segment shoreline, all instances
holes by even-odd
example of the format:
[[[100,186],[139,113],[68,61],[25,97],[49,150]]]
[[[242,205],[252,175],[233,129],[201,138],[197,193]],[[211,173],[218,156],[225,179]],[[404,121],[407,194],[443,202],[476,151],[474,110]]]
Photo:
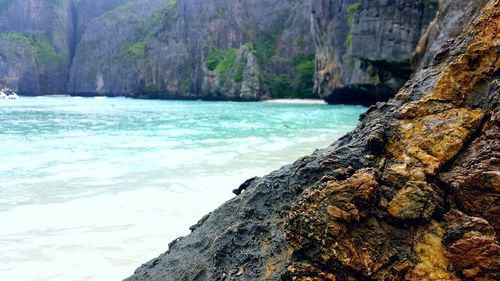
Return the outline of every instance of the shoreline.
[[[269,99],[271,100],[266,100],[261,102],[268,103],[277,103],[296,104],[327,104],[324,100],[320,99]]]
[[[206,99],[208,100],[202,99],[144,99],[122,95],[123,96],[105,95],[82,95],[60,94],[51,94],[49,95],[19,95],[22,97],[62,97],[85,98],[95,98],[99,99],[108,98],[126,98],[136,100],[170,100],[183,101],[181,100],[190,101],[211,101],[220,102],[218,101],[225,102],[253,102],[272,103],[295,104],[329,104],[322,99],[301,99],[297,98],[289,99],[271,99],[250,101],[230,100],[212,100]]]

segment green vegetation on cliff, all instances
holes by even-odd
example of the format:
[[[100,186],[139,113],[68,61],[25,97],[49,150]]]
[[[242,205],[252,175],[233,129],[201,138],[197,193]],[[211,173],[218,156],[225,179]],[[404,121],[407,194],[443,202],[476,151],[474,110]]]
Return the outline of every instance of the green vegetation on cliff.
[[[427,6],[428,6],[432,3],[431,2],[430,0],[422,0],[420,1],[422,5]]]
[[[273,30],[271,31],[265,31],[260,34],[255,42],[247,44],[247,45],[253,52],[257,59],[257,63],[262,70],[268,62],[272,59],[276,52],[276,47],[280,33],[279,31]]]
[[[207,67],[210,71],[216,71],[217,76],[219,80],[221,87],[224,88],[229,80],[232,80],[236,82],[241,82],[243,79],[243,72],[246,65],[246,58],[237,58],[238,50],[234,48],[231,48],[225,52],[221,50],[217,50],[213,52],[205,59],[205,63]]]
[[[313,77],[315,68],[314,57],[314,53],[302,54],[290,59],[283,58],[276,54],[277,47],[280,34],[279,30],[275,30],[261,33],[255,42],[246,44],[255,56],[261,72],[260,79],[265,91],[269,93],[274,98],[313,98],[317,96],[313,93]],[[268,71],[267,66],[274,61],[279,61],[289,65],[294,68],[283,74],[278,74],[274,71]]]
[[[359,8],[361,4],[362,3],[358,2],[352,4],[347,7],[348,19],[348,23],[349,27],[352,27],[353,24],[358,12]]]
[[[134,58],[139,58],[144,56],[146,52],[146,47],[150,39],[151,38],[147,37],[139,41],[132,42],[128,42],[120,47],[119,53],[118,54],[121,59]]]
[[[217,66],[224,60],[225,56],[225,52],[224,52],[221,50],[217,50],[212,53],[206,58],[205,63],[207,67],[210,71],[212,71],[216,70]]]
[[[231,79],[230,74],[230,70],[234,69],[236,62],[236,56],[237,50],[233,48],[230,48],[224,55],[224,59],[217,65],[216,70],[221,86],[223,87],[225,86],[228,79]]]
[[[178,20],[179,14],[175,8],[176,0],[167,0],[164,6],[155,11],[151,17],[137,19],[138,23],[136,23],[134,40],[126,41],[120,48],[118,54],[119,59],[141,59],[145,57],[147,48],[153,38],[155,38],[160,31],[170,29],[172,24]],[[114,11],[118,15],[127,14],[127,11],[133,8],[138,3],[132,2],[119,7]],[[127,21],[126,17],[122,20]]]
[[[15,52],[16,44],[21,44],[31,46],[36,56],[36,60],[39,65],[42,65],[52,63],[61,63],[64,59],[64,55],[56,52],[56,51],[52,46],[51,37],[47,34],[38,32],[36,33],[28,33],[11,32],[7,33],[0,33],[0,39],[12,43],[12,47]]]
[[[315,98],[313,91],[313,85],[314,87],[313,79],[315,67],[314,54],[302,54],[304,55],[299,55],[292,59],[291,63],[294,69],[288,74],[260,76],[264,81],[266,89],[273,98]]]
[[[215,70],[220,74],[224,74],[232,68],[233,68],[236,62],[236,56],[237,50],[234,48],[232,48],[223,53],[223,58],[217,65]]]
[[[268,82],[269,91],[274,98],[314,98],[316,97],[313,91],[313,85],[314,87],[313,78],[315,69],[314,54],[305,54],[296,56],[292,60],[292,64],[294,68],[293,74],[284,74],[273,77]]]
[[[255,56],[260,73],[259,76],[260,83],[264,91],[270,96],[274,98],[313,98],[317,96],[313,93],[313,79],[315,68],[315,57],[314,53],[300,54],[290,59],[280,56],[276,51],[281,34],[279,30],[270,30],[265,32],[261,32],[253,42],[247,42],[245,45],[251,52]],[[222,89],[227,88],[229,81],[239,82],[243,81],[243,73],[247,62],[245,56],[238,57],[238,49],[232,48],[226,51],[218,50],[213,51],[205,58],[205,64],[208,70],[215,71],[219,80]],[[275,64],[280,64],[286,71],[273,69]]]
[[[314,95],[312,90],[314,85],[313,79],[315,68],[315,54],[307,54],[305,55],[300,55],[295,58],[293,64],[294,64],[298,79],[297,80],[298,84],[296,90],[297,94],[301,97],[311,98],[315,96]]]
[[[361,2],[357,2],[352,4],[347,7],[348,19],[348,25],[350,29],[352,28],[354,21],[358,14],[358,11],[361,5]],[[349,32],[344,42],[344,48],[348,49],[351,46],[352,42],[352,33],[349,29]]]
[[[29,57],[26,61],[43,65],[36,72],[44,72],[39,81],[30,81],[38,94],[39,84],[52,88],[53,80],[47,82],[47,72],[62,83],[57,92],[86,93],[95,93],[97,84],[101,85],[99,94],[135,96],[139,93],[152,93],[151,97],[168,98],[184,98],[256,100],[264,96],[300,96],[312,92],[312,80],[305,82],[313,62],[296,63],[291,61],[296,55],[315,51],[309,26],[310,21],[308,1],[253,1],[243,4],[228,0],[216,1],[203,1],[203,7],[195,0],[109,0],[95,5],[94,0],[67,1],[63,0],[44,0],[32,11],[32,1],[14,0],[0,0],[0,30],[20,31],[13,36],[24,48],[17,47],[15,52],[3,52],[0,56]],[[11,9],[16,7],[31,13],[17,23],[18,15],[5,9],[12,2]],[[4,50],[20,44],[6,43]],[[24,67],[17,73],[18,81],[23,75]],[[232,19],[236,17],[241,17],[237,24]],[[248,49],[241,48],[243,43]],[[52,93],[51,89],[43,93]]]

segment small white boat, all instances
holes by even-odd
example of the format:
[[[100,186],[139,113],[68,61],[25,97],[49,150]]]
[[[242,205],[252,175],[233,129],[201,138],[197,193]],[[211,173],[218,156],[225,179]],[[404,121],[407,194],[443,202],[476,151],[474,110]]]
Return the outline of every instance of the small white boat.
[[[8,96],[8,99],[13,100],[17,100],[19,97],[15,92],[11,92]]]
[[[19,96],[13,91],[9,89],[5,89],[0,90],[0,99],[5,99],[14,100],[19,99]]]

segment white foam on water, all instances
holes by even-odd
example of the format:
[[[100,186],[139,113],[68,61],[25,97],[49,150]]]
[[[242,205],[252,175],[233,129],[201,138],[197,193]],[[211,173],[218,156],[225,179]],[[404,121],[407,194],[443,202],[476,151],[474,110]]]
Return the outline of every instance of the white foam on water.
[[[56,204],[20,206],[6,212],[0,212],[1,227],[0,232],[0,280],[120,280],[132,274],[134,269],[142,263],[157,256],[168,248],[168,243],[179,236],[189,234],[188,228],[204,215],[232,196],[230,190],[238,185],[242,177],[207,177],[188,180],[182,185],[174,185],[169,188],[150,188],[89,197]]]
[[[67,201],[62,203],[25,205],[0,213],[0,280],[120,280],[132,274],[135,268],[165,251],[168,247],[168,243],[178,237],[189,233],[188,228],[197,222],[201,217],[232,197],[231,190],[237,187],[246,179],[257,175],[262,176],[272,168],[278,168],[297,147],[290,146],[281,153],[263,161],[261,157],[270,157],[267,153],[260,152],[256,154],[248,153],[232,160],[221,160],[220,168],[207,166],[202,177],[196,177],[197,171],[190,170],[176,178],[162,178],[161,175],[148,174],[149,177],[158,179],[154,182],[155,187],[146,187],[130,191],[121,191]],[[115,185],[116,181],[106,179],[113,171],[102,171],[102,180],[89,181],[89,185]],[[260,160],[263,168],[255,168]],[[207,175],[207,171],[213,175]]]
[[[189,234],[188,228],[205,215],[233,196],[231,191],[248,178],[262,176],[311,152],[316,148],[325,147],[353,127],[362,108],[270,103],[219,103],[160,101],[144,101],[124,99],[85,99],[62,97],[24,98],[14,105],[0,108],[0,147],[10,149],[0,149],[0,280],[31,281],[120,280],[132,274],[137,267],[167,250],[168,243],[179,236]]]

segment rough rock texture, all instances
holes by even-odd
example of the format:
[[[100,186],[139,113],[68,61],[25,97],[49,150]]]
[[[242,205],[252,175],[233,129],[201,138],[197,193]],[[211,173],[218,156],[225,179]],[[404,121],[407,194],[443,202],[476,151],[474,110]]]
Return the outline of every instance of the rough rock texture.
[[[497,238],[497,234],[493,227],[485,220],[480,218],[468,216],[455,210],[448,213],[445,217],[445,221],[446,227],[443,239],[443,243],[446,247],[445,255],[458,272],[465,278],[475,280],[500,280],[500,246]]]
[[[313,27],[316,45],[316,67],[315,88],[317,93],[329,103],[359,103],[372,104],[378,101],[386,101],[396,93],[410,77],[412,72],[411,59],[417,45],[428,24],[434,17],[437,7],[437,0],[422,1],[418,0],[342,0],[313,0]]]
[[[438,11],[436,18],[429,24],[429,27],[422,37],[417,47],[414,55],[412,59],[414,66],[417,70],[428,67],[436,54],[447,41],[456,37],[478,13],[480,9],[488,0],[477,0],[473,1],[455,0],[439,0]]]
[[[500,272],[500,245],[498,239],[499,158],[498,117],[500,51],[500,0],[490,0],[464,12],[477,15],[460,34],[439,48],[432,62],[401,89],[393,100],[375,105],[363,116],[357,128],[332,145],[268,175],[245,182],[242,193],[205,217],[192,228],[192,233],[173,242],[166,253],[140,267],[129,280],[498,280]]]

